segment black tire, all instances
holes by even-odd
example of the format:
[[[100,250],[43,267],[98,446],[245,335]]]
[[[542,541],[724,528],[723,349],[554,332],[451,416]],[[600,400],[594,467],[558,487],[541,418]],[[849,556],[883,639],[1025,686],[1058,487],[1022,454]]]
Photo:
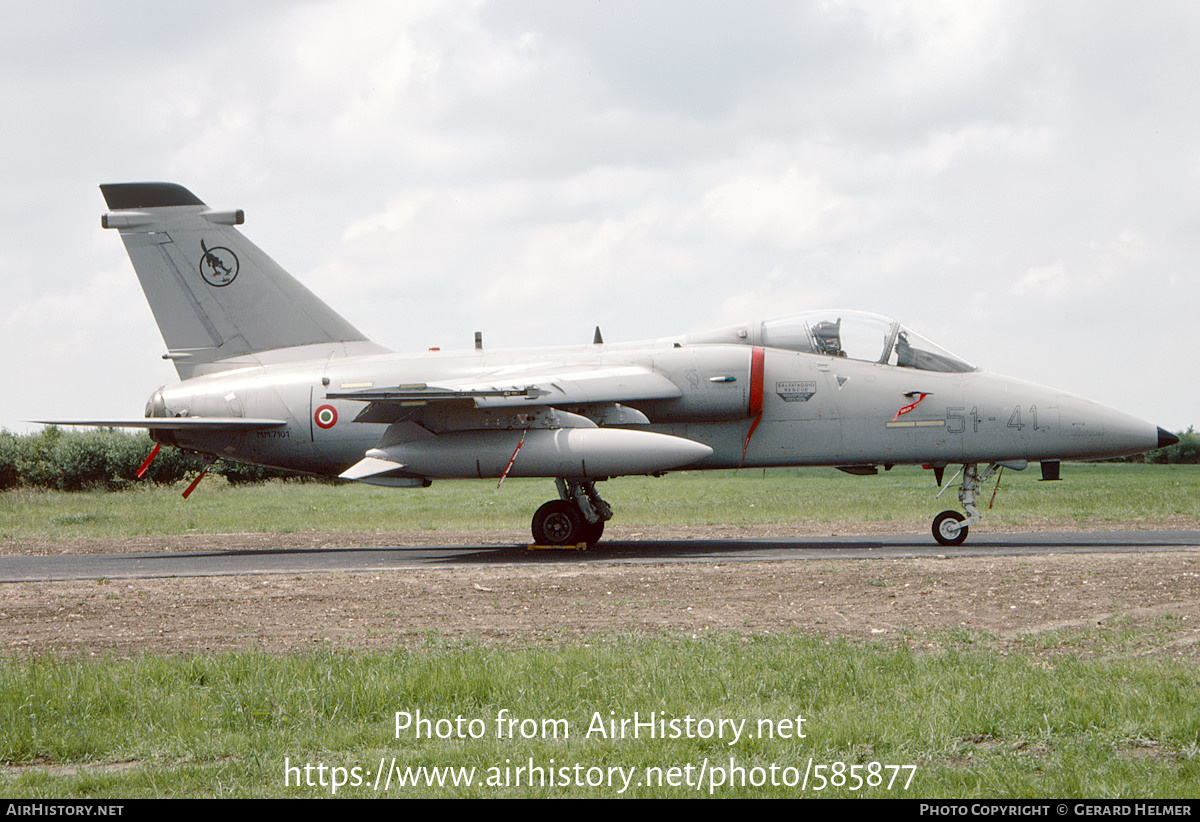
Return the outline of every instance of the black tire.
[[[968,535],[969,527],[956,525],[966,519],[963,515],[955,511],[947,510],[937,515],[933,521],[932,532],[936,541],[943,546],[961,545]]]
[[[534,545],[573,545],[583,542],[584,520],[578,508],[574,503],[563,500],[554,500],[544,504],[535,512],[532,522],[532,533]]]
[[[603,534],[605,524],[603,520],[598,521],[595,523],[588,523],[585,518],[582,523],[582,541],[586,542],[589,549],[594,547],[600,540]]]

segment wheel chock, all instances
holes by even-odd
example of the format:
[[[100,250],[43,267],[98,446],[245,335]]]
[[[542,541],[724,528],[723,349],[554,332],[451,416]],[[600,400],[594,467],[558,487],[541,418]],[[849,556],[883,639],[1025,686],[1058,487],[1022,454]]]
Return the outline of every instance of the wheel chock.
[[[526,546],[527,551],[536,551],[540,550],[551,551],[555,550],[570,551],[584,551],[588,550],[588,546],[586,542],[581,543],[565,545],[544,545],[531,543]]]

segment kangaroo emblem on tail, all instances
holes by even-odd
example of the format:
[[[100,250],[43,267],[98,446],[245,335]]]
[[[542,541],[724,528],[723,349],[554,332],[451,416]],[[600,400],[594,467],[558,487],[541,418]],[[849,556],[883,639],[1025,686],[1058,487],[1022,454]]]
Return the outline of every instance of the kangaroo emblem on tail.
[[[220,247],[208,248],[202,238],[201,247],[204,253],[199,266],[200,272],[206,282],[215,287],[223,287],[229,285],[236,278],[239,268],[239,262],[237,256],[228,248]]]

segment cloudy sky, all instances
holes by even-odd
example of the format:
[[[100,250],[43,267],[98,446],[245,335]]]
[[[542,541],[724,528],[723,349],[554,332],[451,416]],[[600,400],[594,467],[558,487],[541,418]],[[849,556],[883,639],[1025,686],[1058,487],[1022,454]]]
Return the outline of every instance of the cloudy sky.
[[[151,390],[176,378],[118,237],[101,229],[99,183],[150,180],[181,182],[215,208],[245,208],[245,233],[373,339],[395,350],[470,347],[477,329],[490,347],[590,342],[595,324],[610,342],[659,336],[831,305],[893,315],[982,367],[1079,392],[1177,431],[1200,421],[1200,6],[1190,2],[853,2],[751,2],[568,0],[158,3],[6,2],[0,45],[3,158],[0,162],[0,338],[8,379],[0,398],[0,427],[24,431],[30,418],[139,416]]]

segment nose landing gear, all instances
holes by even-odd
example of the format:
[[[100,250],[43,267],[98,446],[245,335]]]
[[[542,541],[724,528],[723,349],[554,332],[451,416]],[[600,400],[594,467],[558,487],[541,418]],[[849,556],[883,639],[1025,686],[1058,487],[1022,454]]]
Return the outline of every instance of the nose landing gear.
[[[987,480],[1000,466],[994,463],[980,471],[977,464],[972,463],[964,465],[961,471],[962,483],[959,493],[959,498],[968,517],[952,510],[943,511],[934,518],[932,528],[933,536],[938,543],[945,546],[961,545],[968,535],[969,527],[981,521],[983,517],[976,507],[976,495],[983,482]],[[945,492],[947,485],[938,495]],[[957,473],[951,482],[958,477]]]
[[[933,536],[938,543],[945,546],[958,545],[964,543],[970,526],[962,524],[966,518],[956,511],[946,510],[937,515],[934,519],[932,529]]]

